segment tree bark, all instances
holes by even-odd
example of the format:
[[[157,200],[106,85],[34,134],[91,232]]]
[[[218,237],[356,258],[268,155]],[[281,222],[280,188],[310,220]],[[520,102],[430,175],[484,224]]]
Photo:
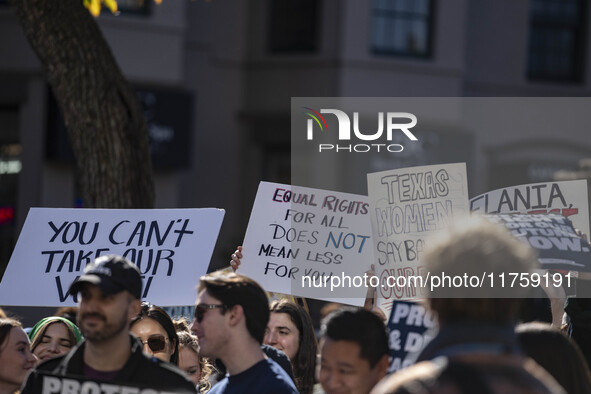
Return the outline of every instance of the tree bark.
[[[77,172],[84,206],[98,208],[152,208],[154,203],[154,187],[146,124],[141,106],[132,89],[123,76],[95,20],[84,7],[82,0],[12,0],[21,25],[30,44],[40,60],[65,122],[78,167]]]

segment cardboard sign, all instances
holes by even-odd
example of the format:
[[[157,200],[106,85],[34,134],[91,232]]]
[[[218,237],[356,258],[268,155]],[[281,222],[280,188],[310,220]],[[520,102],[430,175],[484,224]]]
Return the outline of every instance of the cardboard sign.
[[[131,210],[31,208],[28,215],[0,285],[0,305],[48,306],[62,306],[73,305],[77,302],[67,291],[71,282],[81,275],[86,265],[100,255],[117,254],[126,257],[137,265],[143,276],[143,298],[158,306],[194,304],[196,287],[200,276],[206,273],[225,212],[218,209],[171,209],[155,210],[143,209]]]
[[[420,262],[421,254],[425,247],[425,239],[431,234],[452,224],[454,217],[468,214],[468,199],[467,180],[465,163],[428,166],[414,167],[368,174],[368,186],[375,265],[380,284],[378,288],[378,305],[388,316],[394,299],[412,299],[425,294],[418,294],[416,286],[402,279],[421,276],[423,272]]]
[[[243,244],[243,257],[239,272],[255,279],[268,291],[362,306],[368,288],[362,277],[372,264],[371,243],[371,230],[369,220],[367,197],[358,195],[272,183],[261,182],[257,194]]]
[[[394,301],[391,313],[388,322],[390,357],[391,361],[388,373],[395,372],[411,365],[418,354],[432,338],[427,332],[430,328],[437,326],[437,319],[426,307],[414,302],[402,301]]]
[[[499,189],[485,193],[470,199],[470,211],[484,214],[511,213],[536,214],[551,213],[557,213],[569,218],[573,223],[574,227],[589,235],[589,217],[587,183],[586,179],[569,181],[552,182],[520,185]]]
[[[571,221],[563,216],[558,214],[497,214],[486,216],[491,220],[505,225],[514,236],[526,242],[538,252],[538,259],[542,269],[556,269],[591,272],[591,248],[588,242],[580,238],[576,233]]]

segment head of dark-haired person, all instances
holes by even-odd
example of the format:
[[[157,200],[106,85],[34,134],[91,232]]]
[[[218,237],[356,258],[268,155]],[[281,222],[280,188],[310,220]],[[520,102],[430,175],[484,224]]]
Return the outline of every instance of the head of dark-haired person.
[[[275,301],[270,305],[270,318],[264,339],[264,343],[274,347],[284,352],[289,358],[292,365],[295,378],[295,382],[299,392],[304,394],[313,392],[317,347],[313,324],[309,315],[301,306],[284,299]]]
[[[326,394],[343,392],[354,393],[368,393],[386,374],[389,362],[388,336],[383,321],[375,314],[364,309],[348,308],[343,308],[330,313],[324,320],[321,327],[319,380]]]
[[[201,354],[206,357],[216,358],[222,361],[229,373],[212,388],[211,393],[236,392],[255,392],[296,393],[297,389],[289,375],[275,362],[266,358],[261,348],[270,313],[267,296],[261,286],[253,280],[243,275],[232,273],[216,272],[200,278],[193,322],[190,330],[197,335]]]
[[[550,373],[563,388],[570,394],[591,393],[591,372],[579,348],[574,341],[559,330],[546,323],[538,322],[531,322],[518,325],[516,331],[519,343],[523,352]]]
[[[262,344],[270,314],[268,304],[268,299],[263,289],[252,279],[243,275],[231,273],[233,274],[214,274],[207,275],[201,278],[198,288],[199,293],[206,291],[208,295],[216,299],[224,306],[219,309],[221,314],[237,305],[241,306],[244,314],[247,328],[251,336],[260,344]]]
[[[130,332],[140,339],[144,346],[144,352],[165,361],[178,365],[179,355],[179,342],[177,333],[173,322],[168,313],[158,306],[143,302],[139,314],[132,319],[130,325]]]

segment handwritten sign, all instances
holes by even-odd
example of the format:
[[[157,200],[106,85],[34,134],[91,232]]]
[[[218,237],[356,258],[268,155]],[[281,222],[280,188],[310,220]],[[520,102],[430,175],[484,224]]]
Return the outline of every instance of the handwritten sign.
[[[408,279],[424,274],[419,260],[425,247],[425,238],[436,231],[448,227],[457,215],[465,215],[468,211],[468,195],[465,163],[438,165],[407,168],[368,174],[368,185],[375,265],[380,282],[378,289],[378,306],[388,315],[394,299],[411,299],[424,295],[417,293],[416,282],[401,280],[396,278]]]
[[[558,269],[591,272],[591,248],[588,242],[580,238],[576,233],[571,221],[563,216],[558,214],[497,214],[486,216],[492,221],[503,224],[513,235],[522,240],[538,251],[538,259],[543,269]]]
[[[428,329],[437,325],[437,320],[430,310],[424,306],[417,303],[405,301],[394,301],[392,309],[388,322],[390,355],[391,363],[387,373],[395,372],[411,365],[418,354],[432,338],[428,333]]]
[[[75,305],[76,300],[67,291],[71,282],[83,273],[84,267],[100,255],[117,254],[126,257],[137,265],[143,276],[143,292],[142,297],[157,305],[185,305],[194,303],[196,285],[200,276],[206,273],[214,246],[223,220],[224,211],[217,209],[112,210],[102,209],[66,209],[32,208],[30,210],[0,286],[0,301],[4,305],[53,306]]]
[[[485,214],[508,213],[524,213],[532,214],[557,213],[569,218],[575,227],[589,235],[589,222],[587,180],[568,181],[528,184],[499,189],[485,193],[470,199],[470,211]]]
[[[367,197],[363,196],[273,183],[261,182],[257,194],[243,244],[243,259],[239,272],[257,280],[267,291],[358,305],[362,305],[367,289],[363,273],[368,270],[372,262],[371,239]]]

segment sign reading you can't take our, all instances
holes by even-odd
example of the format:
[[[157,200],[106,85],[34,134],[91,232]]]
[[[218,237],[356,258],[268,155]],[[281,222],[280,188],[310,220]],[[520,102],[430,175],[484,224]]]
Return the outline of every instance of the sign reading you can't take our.
[[[77,300],[67,292],[70,283],[83,273],[84,267],[100,255],[115,254],[122,255],[136,264],[142,273],[144,289],[141,297],[161,306],[191,304],[195,297],[195,287],[200,276],[206,273],[224,215],[224,210],[211,208],[203,209],[171,209],[153,210],[145,209],[129,210],[32,208],[28,215],[0,286],[0,299],[4,305],[53,306],[73,305]]]

